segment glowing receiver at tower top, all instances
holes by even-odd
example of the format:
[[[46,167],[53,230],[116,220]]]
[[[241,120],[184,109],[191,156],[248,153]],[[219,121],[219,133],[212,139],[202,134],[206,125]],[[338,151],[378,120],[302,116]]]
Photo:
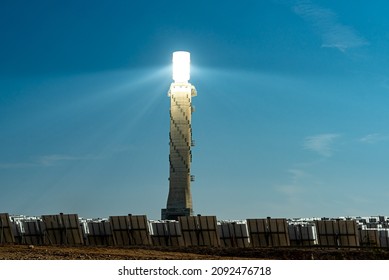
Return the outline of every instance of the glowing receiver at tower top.
[[[190,79],[190,53],[185,51],[178,51],[173,53],[173,79],[175,83],[187,83]]]

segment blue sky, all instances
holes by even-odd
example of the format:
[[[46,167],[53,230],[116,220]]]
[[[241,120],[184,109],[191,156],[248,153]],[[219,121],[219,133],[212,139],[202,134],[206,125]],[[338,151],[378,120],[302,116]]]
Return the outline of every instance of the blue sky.
[[[386,122],[389,118],[389,20],[387,16],[389,4],[384,0],[368,4],[364,1],[271,0],[267,1],[180,1],[0,1],[0,212],[31,215],[73,213],[86,217],[106,217],[110,215],[147,214],[150,219],[160,219],[160,209],[165,208],[168,191],[169,115],[169,100],[167,94],[171,81],[171,53],[177,50],[191,51],[192,65],[191,81],[199,93],[192,101],[196,109],[192,120],[194,141],[192,172],[196,177],[192,190],[195,214],[216,215],[221,219],[237,219],[267,217],[328,217],[352,215],[389,215],[386,205],[389,198],[389,129]]]

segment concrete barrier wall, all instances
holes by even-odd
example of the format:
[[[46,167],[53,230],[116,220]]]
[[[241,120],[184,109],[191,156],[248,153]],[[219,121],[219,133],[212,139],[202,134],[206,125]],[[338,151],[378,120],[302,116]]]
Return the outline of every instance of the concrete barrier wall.
[[[151,236],[153,245],[158,246],[184,246],[184,240],[181,231],[180,225],[178,221],[154,221],[150,222],[152,230]]]
[[[226,247],[233,247],[244,248],[249,247],[249,235],[247,225],[246,223],[238,222],[221,222],[218,226],[218,230],[221,243],[221,246]]]
[[[15,242],[15,239],[14,234],[12,230],[12,224],[8,213],[0,213],[0,244],[11,244]]]
[[[314,224],[289,224],[288,227],[290,243],[291,246],[312,246],[317,245],[317,239],[316,228]]]
[[[0,244],[12,244],[88,246],[168,246],[176,247],[191,246],[235,247],[239,248],[252,247],[305,246],[336,247],[389,247],[389,229],[383,228],[358,229],[355,221],[345,220],[327,220],[311,222],[307,224],[288,224],[287,219],[249,219],[236,222],[232,221],[217,222],[216,216],[200,216],[180,217],[178,221],[148,221],[146,215],[132,216],[112,216],[108,219],[92,220],[80,219],[77,214],[65,214],[45,215],[33,218],[17,218],[11,217],[6,213],[1,213],[0,218]]]
[[[356,221],[348,220],[349,221],[341,220],[331,220],[327,221],[315,221],[317,232],[318,240],[318,244],[322,246],[339,247],[348,247],[359,246],[359,240],[360,240],[358,231]]]
[[[250,246],[255,247],[271,247],[286,246],[290,246],[288,227],[286,219],[275,219],[267,218],[265,219],[247,219],[248,228],[249,232],[250,240]]]

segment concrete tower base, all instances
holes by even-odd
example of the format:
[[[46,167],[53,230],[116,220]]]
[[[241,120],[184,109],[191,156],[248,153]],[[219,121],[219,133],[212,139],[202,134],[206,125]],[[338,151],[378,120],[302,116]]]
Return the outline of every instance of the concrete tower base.
[[[193,212],[191,208],[170,208],[168,209],[161,209],[161,216],[162,220],[178,220],[178,217],[183,216],[192,216],[193,214]]]

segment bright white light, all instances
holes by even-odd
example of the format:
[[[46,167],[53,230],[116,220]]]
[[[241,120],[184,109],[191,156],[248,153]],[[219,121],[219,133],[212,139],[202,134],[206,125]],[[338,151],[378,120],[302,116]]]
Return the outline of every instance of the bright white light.
[[[173,53],[173,78],[174,82],[179,83],[186,83],[189,81],[190,77],[190,53],[185,51],[178,51]]]

